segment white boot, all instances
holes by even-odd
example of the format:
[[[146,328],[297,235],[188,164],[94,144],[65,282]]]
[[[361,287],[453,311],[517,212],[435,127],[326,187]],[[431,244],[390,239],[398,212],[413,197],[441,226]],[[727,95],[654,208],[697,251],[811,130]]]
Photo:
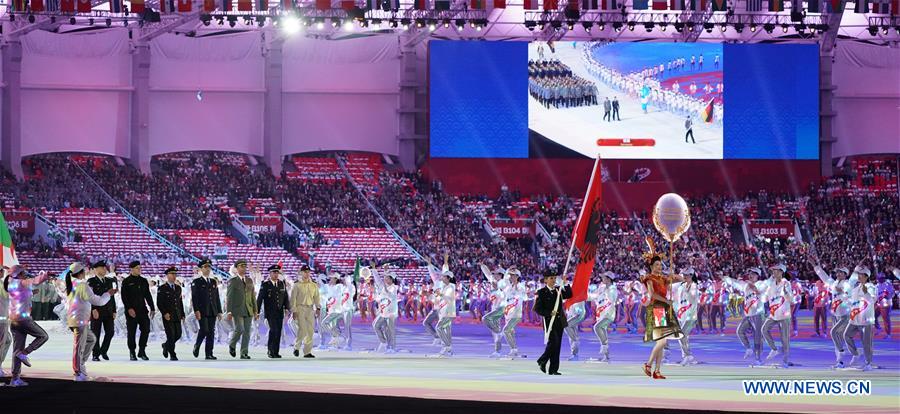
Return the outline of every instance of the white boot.
[[[853,355],[850,361],[846,366],[849,368],[853,368],[856,364],[856,363],[859,358],[857,355]]]
[[[768,355],[767,354],[766,360],[771,360],[780,354],[780,352],[776,349],[772,349]]]
[[[743,359],[746,360],[750,358],[754,355],[754,353],[753,349],[747,349],[744,354]]]

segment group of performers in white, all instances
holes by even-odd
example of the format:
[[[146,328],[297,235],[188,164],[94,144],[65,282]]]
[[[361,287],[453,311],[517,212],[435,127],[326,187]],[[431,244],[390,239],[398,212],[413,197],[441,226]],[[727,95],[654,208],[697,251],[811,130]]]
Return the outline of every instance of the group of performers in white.
[[[48,333],[30,317],[32,289],[49,278],[64,301],[54,310],[73,337],[73,368],[75,381],[92,380],[85,367],[87,359],[106,360],[112,337],[118,333],[126,336],[131,361],[148,360],[146,349],[149,336],[162,341],[162,356],[177,361],[176,343],[180,340],[193,344],[193,356],[199,359],[202,344],[206,359],[217,359],[213,352],[216,341],[227,344],[230,356],[249,360],[249,346],[266,340],[268,358],[281,358],[280,348],[293,347],[294,357],[314,358],[312,348],[352,351],[353,316],[370,317],[379,343],[376,349],[364,351],[391,354],[398,352],[396,327],[402,308],[424,315],[423,327],[440,351],[430,357],[445,358],[453,355],[452,327],[462,303],[459,287],[445,255],[441,269],[427,261],[428,276],[420,291],[404,285],[390,268],[362,267],[357,277],[333,272],[314,281],[310,268],[303,265],[295,282],[285,280],[280,264],[268,267],[268,276],[242,259],[233,264],[226,284],[212,273],[210,260],[201,260],[188,279],[180,275],[178,268],[168,268],[163,279],[149,281],[141,275],[140,262],[131,262],[128,275],[115,275],[104,262],[70,265],[63,279],[49,277],[45,271],[33,276],[23,267],[2,268],[0,295],[0,376],[4,376],[3,363],[11,349],[12,386],[23,386],[22,366],[31,366],[29,355],[48,341]],[[678,337],[683,365],[698,364],[689,344],[703,312],[712,315],[717,307],[722,307],[720,332],[724,332],[725,307],[741,317],[736,332],[751,366],[763,365],[763,344],[770,349],[764,361],[783,368],[791,366],[790,357],[792,324],[800,301],[796,283],[787,279],[785,265],[775,264],[767,272],[753,267],[740,277],[723,276],[712,282],[697,283],[693,269],[681,270],[679,281],[670,285],[668,294],[683,334]],[[830,332],[836,359],[834,368],[872,369],[875,308],[889,307],[895,293],[889,280],[872,283],[870,270],[864,266],[835,268],[831,274],[812,262],[821,283],[812,286],[817,305],[824,285],[833,322]],[[535,299],[533,283],[525,283],[519,270],[479,265],[485,280],[470,287],[469,310],[478,315],[492,337],[491,358],[513,359],[524,357],[517,348],[516,329]],[[629,280],[617,286],[618,275],[604,271],[589,288],[587,299],[568,308],[564,331],[570,342],[570,360],[580,359],[580,328],[590,306],[594,319],[592,330],[600,343],[600,355],[593,362],[610,362],[610,335],[623,321],[628,332],[636,331],[641,311],[649,299],[646,285]],[[777,326],[780,333],[780,345],[771,334]],[[708,319],[713,330],[718,313]],[[862,354],[853,339],[861,337]],[[892,269],[893,276],[900,279],[900,271]],[[510,350],[502,354],[504,340]]]

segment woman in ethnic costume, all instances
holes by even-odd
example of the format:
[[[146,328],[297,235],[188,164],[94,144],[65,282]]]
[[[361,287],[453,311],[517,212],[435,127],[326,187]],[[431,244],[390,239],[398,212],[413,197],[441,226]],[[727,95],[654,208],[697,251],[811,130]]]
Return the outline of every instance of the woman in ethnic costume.
[[[672,300],[668,298],[669,287],[673,282],[683,282],[683,276],[671,273],[667,275],[662,273],[662,263],[665,258],[665,254],[656,252],[654,243],[648,238],[647,242],[650,246],[650,252],[644,254],[645,263],[648,269],[648,274],[641,276],[640,281],[646,286],[650,299],[647,309],[646,318],[645,342],[656,341],[648,361],[644,365],[643,370],[646,375],[655,379],[666,379],[660,372],[666,343],[669,338],[678,339],[683,335],[672,306]],[[655,369],[652,368],[655,362]]]

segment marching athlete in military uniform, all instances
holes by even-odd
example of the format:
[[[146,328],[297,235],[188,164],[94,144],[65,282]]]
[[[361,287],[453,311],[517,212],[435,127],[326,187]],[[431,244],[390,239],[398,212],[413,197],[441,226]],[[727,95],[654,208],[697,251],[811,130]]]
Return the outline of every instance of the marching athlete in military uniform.
[[[182,322],[185,318],[185,312],[182,299],[182,287],[176,283],[177,271],[176,267],[170,267],[165,270],[166,281],[159,286],[157,296],[157,306],[162,316],[162,321],[166,337],[166,341],[162,343],[163,356],[173,361],[178,360],[175,350],[175,345],[182,335]]]
[[[212,354],[215,341],[216,320],[221,318],[222,310],[217,280],[211,276],[211,260],[203,259],[198,262],[199,275],[193,280],[191,294],[195,318],[200,322],[196,341],[193,350],[193,354],[195,358],[199,357],[200,346],[205,340],[205,359],[210,360],[218,359]]]
[[[92,351],[92,361],[99,361],[101,357],[105,360],[109,359],[107,354],[113,337],[115,333],[114,323],[116,315],[117,304],[113,295],[106,304],[101,306],[92,306],[90,328],[97,340]],[[95,295],[101,295],[117,286],[117,281],[114,276],[112,277],[107,276],[108,272],[108,264],[104,261],[98,261],[91,265],[91,270],[95,276],[88,279],[88,285]],[[100,339],[100,334],[102,328],[104,335],[102,341]]]
[[[148,281],[141,274],[141,264],[138,260],[129,263],[130,275],[123,280],[121,294],[124,307],[126,312],[127,342],[131,360],[135,361],[139,358],[143,360],[148,360],[146,353],[146,347],[150,331],[150,321],[155,314],[155,308]],[[138,327],[141,332],[139,339],[136,344],[136,336]],[[138,353],[134,355],[137,347]]]
[[[544,280],[545,286],[537,291],[537,297],[534,304],[534,311],[544,319],[543,324],[546,342],[545,352],[538,358],[537,362],[542,372],[546,372],[550,375],[561,375],[558,370],[561,344],[563,332],[568,323],[563,305],[564,300],[572,297],[571,287],[567,285],[561,288],[557,286],[557,271],[548,269],[544,274]],[[549,362],[549,371],[546,369]]]
[[[257,312],[263,314],[267,322],[269,329],[268,333],[267,354],[269,358],[281,358],[280,351],[280,346],[284,317],[290,310],[289,300],[286,283],[279,279],[283,268],[278,264],[268,267],[269,279],[262,283],[258,294],[257,303],[258,308]]]

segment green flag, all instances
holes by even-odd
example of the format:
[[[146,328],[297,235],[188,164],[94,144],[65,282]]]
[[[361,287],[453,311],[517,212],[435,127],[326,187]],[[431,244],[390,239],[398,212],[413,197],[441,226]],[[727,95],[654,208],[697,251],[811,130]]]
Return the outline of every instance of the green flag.
[[[10,232],[2,212],[0,212],[0,245],[2,245],[2,255],[0,255],[0,265],[10,267],[19,264]]]

